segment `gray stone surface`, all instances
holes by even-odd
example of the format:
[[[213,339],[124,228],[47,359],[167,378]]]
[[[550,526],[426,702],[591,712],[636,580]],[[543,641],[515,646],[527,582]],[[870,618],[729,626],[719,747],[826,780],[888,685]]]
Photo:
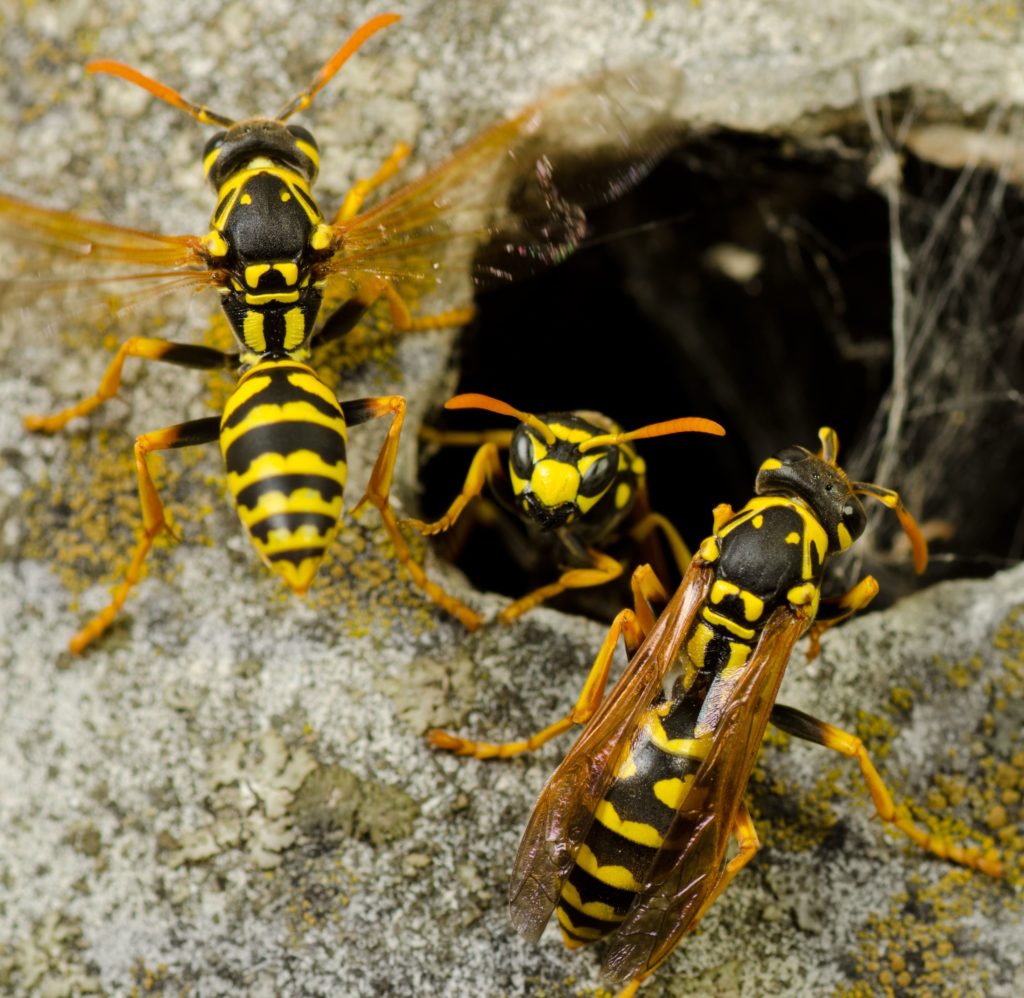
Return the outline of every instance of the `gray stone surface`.
[[[161,550],[118,627],[86,657],[71,662],[62,651],[74,626],[101,605],[130,543],[135,501],[126,454],[135,433],[207,413],[216,388],[203,377],[162,370],[130,370],[122,401],[54,440],[24,435],[20,415],[69,403],[96,384],[109,355],[94,320],[40,303],[0,309],[0,761],[0,988],[15,994],[132,993],[514,996],[588,993],[599,985],[592,954],[566,954],[552,931],[534,948],[512,936],[503,904],[508,868],[530,807],[563,747],[503,765],[462,762],[429,753],[420,736],[433,723],[500,737],[536,727],[570,704],[601,635],[600,626],[542,610],[515,628],[466,636],[395,577],[369,514],[342,534],[332,567],[307,602],[291,599],[259,568],[221,491],[217,455],[167,460],[166,485],[184,540]],[[688,73],[683,111],[700,120],[769,129],[906,85],[927,87],[967,113],[996,101],[1020,102],[1024,85],[1016,8],[924,4],[650,4],[456,3],[408,3],[405,19],[361,52],[303,118],[323,143],[322,201],[336,204],[351,177],[372,169],[400,137],[416,140],[418,162],[433,162],[481,127],[548,88],[608,67],[664,57]],[[650,994],[1020,994],[1024,981],[1020,889],[960,873],[890,837],[876,822],[851,766],[803,745],[786,752],[772,744],[751,791],[766,849],[652,983]],[[274,109],[307,79],[334,45],[373,10],[350,4],[7,3],[0,10],[0,185],[31,199],[165,232],[203,231],[211,205],[197,161],[205,131],[117,81],[83,78],[80,64],[94,54],[120,58],[229,113]],[[1000,832],[1020,884],[1020,720],[1024,575],[1019,568],[987,582],[944,585],[829,636],[816,664],[793,661],[784,699],[863,733],[899,795],[978,835]],[[404,390],[413,398],[413,420],[448,387],[446,336],[441,334],[368,350],[346,374],[346,395]],[[192,341],[205,332],[214,303],[187,295],[120,319],[110,337],[148,331]],[[353,447],[353,495],[366,477],[380,431],[367,430]],[[399,495],[411,501],[412,435],[407,438]],[[467,596],[489,614],[497,600]]]

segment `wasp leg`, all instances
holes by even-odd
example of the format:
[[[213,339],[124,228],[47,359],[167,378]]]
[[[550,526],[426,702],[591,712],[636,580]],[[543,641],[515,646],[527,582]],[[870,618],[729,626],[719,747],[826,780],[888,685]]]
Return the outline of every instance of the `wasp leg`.
[[[724,867],[715,886],[690,924],[687,933],[691,933],[731,881],[753,858],[760,848],[760,841],[746,805],[741,803],[731,829],[740,850]],[[617,994],[615,998],[633,998],[642,984],[651,977],[657,966],[634,980]]]
[[[817,657],[820,651],[820,641],[823,633],[865,607],[873,600],[880,589],[877,582],[870,574],[848,591],[839,596],[821,600],[814,622],[808,631],[809,643],[807,658],[809,662]]]
[[[390,415],[392,419],[387,435],[376,460],[365,494],[356,505],[354,512],[368,501],[376,507],[394,546],[397,560],[403,565],[415,584],[425,592],[433,601],[458,619],[470,630],[476,630],[483,622],[478,614],[428,578],[421,567],[414,559],[402,534],[390,502],[389,495],[406,405],[402,396],[384,396],[355,400],[341,403],[346,420],[351,425],[357,425],[372,419]]]
[[[571,569],[563,573],[557,581],[538,588],[505,607],[498,615],[498,620],[505,624],[510,623],[538,605],[568,589],[587,588],[602,585],[617,578],[623,571],[622,564],[610,556],[589,547],[587,551],[593,562],[592,567],[587,568]]]
[[[896,808],[889,791],[871,760],[860,738],[787,706],[777,704],[771,712],[771,724],[796,737],[819,744],[857,760],[879,817],[886,822],[892,824],[919,846],[941,858],[978,870],[992,877],[1002,877],[1003,864],[994,852],[982,854],[980,850],[962,846],[948,839],[928,832],[909,819],[904,808]]]
[[[606,687],[613,654],[621,634],[630,658],[654,625],[655,613],[652,605],[666,602],[668,597],[660,582],[649,566],[643,565],[637,568],[631,579],[635,608],[621,610],[614,619],[593,664],[574,708],[564,717],[525,739],[499,743],[473,741],[435,728],[427,733],[428,742],[436,748],[480,759],[503,758],[535,750],[552,738],[577,725],[586,723],[600,704]]]
[[[338,225],[349,221],[358,215],[366,198],[370,193],[393,177],[410,154],[411,146],[404,142],[398,142],[391,153],[372,177],[356,181],[346,195],[341,207],[333,219],[333,224]]]
[[[77,404],[59,412],[45,416],[28,415],[23,420],[26,430],[55,434],[74,418],[87,415],[103,403],[116,395],[120,387],[124,363],[128,356],[171,363],[180,366],[202,369],[231,368],[238,364],[238,354],[231,354],[200,346],[181,344],[155,338],[131,337],[120,346],[102,378],[97,392]]]
[[[479,496],[485,484],[492,483],[503,476],[498,447],[495,443],[485,443],[475,454],[465,479],[462,489],[453,501],[445,514],[435,521],[427,522],[413,518],[404,519],[402,523],[426,535],[433,535],[449,530],[458,519],[469,502]]]
[[[650,535],[656,529],[660,529],[676,563],[680,575],[684,575],[691,559],[692,555],[682,538],[672,523],[661,514],[653,511],[646,514],[629,532],[632,540],[636,543],[640,543]]]
[[[110,604],[101,611],[68,642],[71,652],[79,654],[109,627],[122,607],[130,591],[140,580],[144,561],[156,537],[165,531],[172,532],[148,468],[146,457],[152,451],[204,444],[218,440],[220,418],[215,416],[191,421],[139,436],[135,442],[134,448],[140,503],[143,520],[143,531],[137,543],[123,580],[113,593]]]

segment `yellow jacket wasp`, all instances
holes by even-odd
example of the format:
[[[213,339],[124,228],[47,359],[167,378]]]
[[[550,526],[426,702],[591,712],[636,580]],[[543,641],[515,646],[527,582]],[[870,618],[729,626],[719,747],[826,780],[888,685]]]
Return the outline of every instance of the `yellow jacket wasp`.
[[[135,455],[144,529],[113,601],[71,640],[72,651],[81,651],[111,624],[140,575],[152,542],[169,528],[147,464],[148,453],[220,440],[232,496],[246,530],[262,559],[296,592],[306,592],[338,527],[346,469],[347,426],[388,415],[392,422],[363,498],[378,508],[399,560],[429,597],[472,629],[480,624],[479,615],[426,578],[404,541],[388,498],[406,402],[399,395],[339,402],[309,365],[314,350],[345,335],[378,299],[386,301],[396,330],[428,330],[468,320],[471,308],[414,317],[405,298],[437,287],[447,276],[463,272],[476,246],[492,238],[500,248],[474,261],[470,269],[477,284],[506,279],[556,261],[579,242],[585,225],[581,207],[554,187],[551,164],[535,145],[546,115],[582,121],[620,155],[598,186],[608,195],[653,163],[665,139],[654,132],[663,112],[650,101],[640,71],[612,75],[561,91],[477,137],[445,163],[364,210],[365,198],[394,175],[410,150],[401,142],[373,177],[356,182],[333,219],[325,219],[311,193],[321,154],[308,130],[285,122],[306,107],[364,41],[399,18],[386,13],[368,21],[324,65],[308,87],[285,105],[275,118],[229,119],[116,61],[94,60],[86,69],[123,78],[220,131],[206,144],[202,168],[218,196],[209,231],[203,236],[166,236],[84,219],[0,195],[0,232],[21,248],[35,248],[89,268],[123,265],[132,271],[85,279],[46,278],[41,286],[66,284],[79,294],[86,285],[136,289],[120,297],[128,305],[173,288],[215,288],[239,346],[237,354],[147,337],[129,338],[118,350],[95,394],[54,415],[27,417],[28,429],[54,433],[117,394],[125,360],[134,357],[201,369],[238,368],[241,377],[221,416],[195,420],[136,438]],[[324,294],[346,299],[328,323],[315,327]]]
[[[811,628],[815,634],[865,606],[878,591],[870,575],[840,597],[822,601],[820,589],[825,561],[847,550],[866,527],[860,495],[875,497],[896,513],[912,545],[916,570],[923,571],[928,560],[925,540],[895,491],[849,480],[836,463],[838,441],[833,430],[822,428],[820,454],[790,446],[764,462],[757,475],[754,498],[737,513],[726,505],[715,508],[713,534],[702,543],[680,587],[657,618],[651,604],[667,596],[646,566],[634,573],[635,610],[624,610],[615,619],[587,682],[589,723],[542,792],[524,834],[510,881],[511,918],[518,932],[535,941],[554,912],[569,948],[610,937],[602,970],[629,997],[668,955],[760,847],[743,797],[767,724],[857,759],[879,816],[935,855],[998,877],[1003,873],[999,859],[928,833],[899,812],[859,738],[774,701],[795,642]],[[624,674],[601,703],[611,656],[621,632],[632,655]],[[738,841],[739,853],[725,860],[730,839]]]

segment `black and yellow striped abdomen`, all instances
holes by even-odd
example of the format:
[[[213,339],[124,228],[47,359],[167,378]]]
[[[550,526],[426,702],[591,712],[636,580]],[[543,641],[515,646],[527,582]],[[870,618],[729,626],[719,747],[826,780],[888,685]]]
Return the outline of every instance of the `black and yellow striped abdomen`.
[[[695,773],[710,747],[712,737],[693,738],[694,728],[706,687],[700,682],[676,699],[656,703],[648,712],[628,753],[618,763],[612,784],[595,811],[595,819],[576,856],[576,863],[563,885],[556,912],[565,942],[569,947],[586,944],[614,931],[643,887],[646,874],[690,788]]]
[[[308,366],[291,360],[269,360],[258,364],[244,374],[225,407],[220,430],[220,441],[232,494],[241,519],[263,561],[295,591],[303,594],[309,587],[321,561],[339,526],[346,475],[346,425],[339,401]]]

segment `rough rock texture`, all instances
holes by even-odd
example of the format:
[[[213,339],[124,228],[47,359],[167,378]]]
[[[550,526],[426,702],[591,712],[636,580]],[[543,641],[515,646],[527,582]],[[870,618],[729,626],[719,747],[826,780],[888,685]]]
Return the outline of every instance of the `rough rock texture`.
[[[115,340],[143,330],[194,342],[207,333],[214,302],[174,296],[103,329],[73,306],[62,314],[41,294],[38,305],[0,308],[0,757],[5,784],[0,800],[0,991],[54,995],[92,993],[526,995],[588,993],[599,986],[593,955],[566,953],[552,931],[534,948],[512,935],[503,903],[507,872],[529,809],[564,745],[504,765],[463,762],[430,753],[420,736],[433,723],[505,737],[541,725],[571,703],[602,627],[543,610],[512,629],[487,629],[472,638],[433,610],[395,572],[370,514],[343,532],[329,568],[307,602],[286,598],[256,562],[222,493],[217,454],[169,456],[163,487],[184,539],[161,549],[118,626],[87,657],[71,661],[62,649],[77,623],[101,606],[129,547],[137,512],[128,454],[134,434],[211,412],[225,382],[172,370],[131,368],[121,401],[53,440],[25,435],[20,415],[66,405],[96,384]],[[999,839],[1013,873],[1006,885],[955,870],[891,837],[877,824],[852,766],[811,747],[767,750],[750,795],[766,849],[652,983],[650,994],[1019,994],[1024,986],[1020,893],[1024,573],[1018,568],[986,582],[943,585],[829,636],[813,667],[794,660],[783,699],[863,734],[899,797],[914,803],[917,818],[976,840]],[[964,111],[1024,97],[1016,9],[933,5],[765,4],[483,4],[409,3],[406,20],[360,52],[304,119],[323,143],[322,201],[336,204],[350,178],[372,169],[399,138],[414,138],[422,163],[554,84],[657,55],[687,70],[685,109],[701,120],[757,129],[786,128],[814,113],[906,86],[927,86]],[[124,59],[228,113],[273,109],[307,80],[333,46],[371,11],[352,4],[7,3],[0,12],[0,178],[5,192],[164,232],[202,232],[211,206],[198,163],[204,130],[124,84],[82,77],[82,60],[100,54]],[[345,394],[409,392],[415,420],[447,387],[447,338],[444,334],[392,343],[369,334],[345,364]],[[367,429],[353,448],[353,495],[366,477],[380,431]],[[412,434],[407,437],[401,497],[412,499]],[[493,614],[497,600],[468,594],[476,607]]]

